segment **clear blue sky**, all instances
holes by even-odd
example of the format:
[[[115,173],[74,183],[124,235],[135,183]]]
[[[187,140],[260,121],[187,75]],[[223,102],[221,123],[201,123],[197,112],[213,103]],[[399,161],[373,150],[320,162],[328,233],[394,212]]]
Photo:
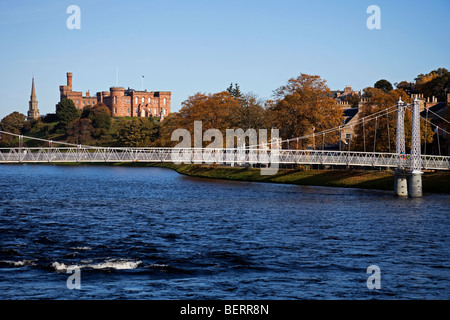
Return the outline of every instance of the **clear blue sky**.
[[[172,91],[172,111],[179,111],[182,102],[197,92],[217,92],[226,89],[231,82],[238,83],[244,92],[252,91],[264,99],[270,98],[274,90],[301,73],[320,75],[332,90],[342,89],[349,83],[356,91],[372,85],[383,77],[392,83],[407,80],[412,81],[419,73],[426,73],[439,67],[450,69],[450,26],[449,22],[450,0],[413,1],[357,0],[344,1],[326,0],[309,1],[295,0],[175,0],[123,1],[101,0],[42,1],[32,0],[10,1],[0,0],[0,118],[14,111],[27,113],[33,72],[41,114],[55,112],[55,105],[59,100],[59,85],[66,83],[66,72],[73,72],[73,90],[95,93],[116,85],[116,66],[119,70],[119,86],[141,89],[141,78],[144,74],[144,87],[151,91]],[[81,30],[70,30],[66,27],[67,7],[74,4],[81,8]],[[381,10],[381,30],[369,30],[366,26],[368,5],[377,4]]]

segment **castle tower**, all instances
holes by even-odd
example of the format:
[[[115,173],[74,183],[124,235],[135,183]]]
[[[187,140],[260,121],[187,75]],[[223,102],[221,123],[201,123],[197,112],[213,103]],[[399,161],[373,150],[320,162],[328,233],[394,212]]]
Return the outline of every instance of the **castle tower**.
[[[71,72],[67,72],[66,77],[67,75],[67,85],[61,85],[60,88],[60,100],[62,100],[64,98],[69,98],[69,97],[72,93],[72,74]]]
[[[69,89],[69,91],[72,91],[72,80],[73,74],[71,72],[67,72],[67,86]]]
[[[34,78],[32,78],[32,87],[30,99],[29,104],[29,108],[27,120],[29,121],[36,120],[39,118],[38,102],[36,96],[35,89]]]

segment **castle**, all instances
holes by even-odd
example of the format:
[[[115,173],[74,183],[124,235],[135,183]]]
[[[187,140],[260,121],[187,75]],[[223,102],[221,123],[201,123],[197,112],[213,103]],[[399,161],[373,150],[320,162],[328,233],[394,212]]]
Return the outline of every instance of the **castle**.
[[[83,96],[82,92],[73,91],[72,82],[72,73],[67,72],[67,85],[60,85],[60,102],[64,97],[72,100],[77,109],[81,110],[88,105],[92,106],[98,103],[102,103],[109,107],[112,117],[159,117],[162,119],[170,113],[171,103],[171,92],[165,91],[138,91],[130,88],[126,89],[122,87],[111,87],[109,91],[96,92],[96,96],[91,97],[89,91]]]

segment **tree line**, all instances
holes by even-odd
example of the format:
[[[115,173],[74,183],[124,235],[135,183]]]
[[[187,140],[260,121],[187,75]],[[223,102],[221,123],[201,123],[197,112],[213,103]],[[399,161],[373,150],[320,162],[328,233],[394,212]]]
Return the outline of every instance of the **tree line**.
[[[300,74],[275,90],[271,100],[265,100],[251,92],[243,93],[238,84],[231,83],[229,87],[219,93],[195,93],[183,101],[180,111],[172,113],[161,123],[155,118],[113,118],[108,107],[100,103],[77,111],[71,99],[64,99],[56,105],[56,113],[43,116],[37,121],[27,122],[23,114],[14,112],[0,121],[2,130],[19,134],[28,134],[45,139],[54,138],[77,144],[86,144],[104,146],[142,147],[149,146],[172,147],[179,142],[171,140],[173,130],[180,128],[188,129],[193,135],[194,121],[202,121],[202,130],[217,129],[224,133],[228,129],[268,129],[268,134],[272,128],[278,129],[282,140],[305,136],[310,137],[282,147],[305,149],[315,144],[311,134],[344,125],[343,109],[336,102],[325,80],[317,75]],[[360,106],[359,114],[360,118],[395,105],[399,98],[411,103],[410,94],[423,93],[425,97],[431,95],[438,97],[442,102],[450,88],[450,74],[448,70],[442,68],[418,76],[414,83],[405,81],[395,84],[396,90],[389,81],[382,79],[376,82],[373,87],[365,88],[362,97],[358,95],[347,98],[357,107],[360,98],[366,98],[369,102]],[[351,150],[394,152],[395,146],[396,114],[392,113],[388,116],[378,118],[376,124],[372,122],[356,126],[351,146]],[[421,122],[423,141],[429,143],[433,141],[433,132],[428,124]],[[341,137],[337,133],[321,137],[320,145],[335,145]],[[409,144],[411,117],[407,112],[405,123],[406,140]],[[14,138],[3,135],[0,144],[5,147],[14,143]]]

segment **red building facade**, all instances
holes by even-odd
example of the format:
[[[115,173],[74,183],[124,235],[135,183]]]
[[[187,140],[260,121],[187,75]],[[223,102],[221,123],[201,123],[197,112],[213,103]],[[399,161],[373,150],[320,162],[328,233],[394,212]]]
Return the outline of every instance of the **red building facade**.
[[[83,96],[82,92],[73,91],[72,82],[73,73],[67,72],[67,85],[60,85],[60,100],[67,98],[73,101],[77,109],[81,110],[86,106],[90,105],[92,106],[98,103],[103,103],[109,108],[113,117],[165,117],[170,114],[171,106],[171,92],[167,91],[139,91],[132,89],[126,89],[122,87],[111,87],[109,91],[105,91],[97,92],[96,96],[91,97],[89,91]]]

